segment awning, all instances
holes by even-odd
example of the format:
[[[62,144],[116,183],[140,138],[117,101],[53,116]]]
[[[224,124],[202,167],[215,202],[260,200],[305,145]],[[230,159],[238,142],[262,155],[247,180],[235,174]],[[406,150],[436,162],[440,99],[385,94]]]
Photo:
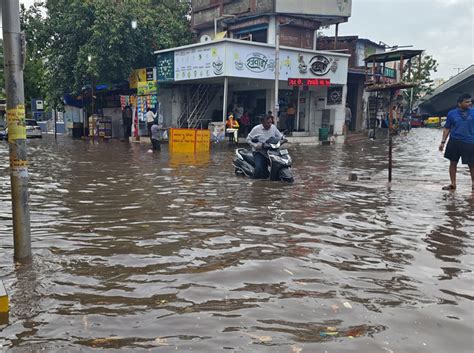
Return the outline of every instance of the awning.
[[[402,59],[407,60],[422,54],[424,50],[395,50],[397,51],[386,52],[377,54],[373,54],[364,59],[365,62],[369,62],[382,63],[389,62],[398,61]]]

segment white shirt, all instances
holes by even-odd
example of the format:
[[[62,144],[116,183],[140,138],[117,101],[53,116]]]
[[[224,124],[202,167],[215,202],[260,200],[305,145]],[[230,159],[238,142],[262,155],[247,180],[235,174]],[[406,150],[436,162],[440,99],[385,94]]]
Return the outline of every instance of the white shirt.
[[[149,111],[145,114],[145,116],[147,123],[152,122],[153,122],[156,116],[156,114],[154,114],[151,110]]]
[[[283,136],[280,131],[276,127],[276,126],[272,124],[269,129],[264,129],[262,124],[258,124],[260,125],[255,126],[248,135],[246,139],[247,143],[251,146],[254,151],[256,150],[256,145],[259,143],[265,143],[269,138],[274,137],[281,141]],[[258,143],[253,143],[252,140],[254,139],[258,139]]]

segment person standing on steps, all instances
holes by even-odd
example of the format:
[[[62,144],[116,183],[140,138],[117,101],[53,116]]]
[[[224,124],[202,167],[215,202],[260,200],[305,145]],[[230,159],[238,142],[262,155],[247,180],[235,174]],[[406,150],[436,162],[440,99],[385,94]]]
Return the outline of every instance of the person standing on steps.
[[[439,147],[439,152],[445,150],[444,157],[450,160],[449,172],[451,184],[444,186],[442,190],[455,190],[457,186],[456,182],[457,172],[457,166],[461,158],[463,164],[468,165],[470,170],[472,185],[472,191],[474,191],[474,109],[472,109],[472,97],[468,94],[464,94],[457,99],[457,108],[452,110],[448,113],[446,122],[443,131],[442,141]],[[448,136],[449,138],[448,142],[446,146]]]
[[[150,140],[151,138],[151,128],[155,121],[156,115],[152,110],[151,108],[147,108],[147,113],[146,111],[145,117],[147,124],[148,135],[150,136]]]

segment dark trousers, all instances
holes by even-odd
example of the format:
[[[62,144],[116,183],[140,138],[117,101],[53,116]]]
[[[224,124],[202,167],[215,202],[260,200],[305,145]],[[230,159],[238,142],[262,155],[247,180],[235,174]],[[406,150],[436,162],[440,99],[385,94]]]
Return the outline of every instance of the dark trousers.
[[[255,163],[255,169],[254,178],[257,179],[265,179],[269,177],[268,166],[268,158],[265,157],[262,153],[258,152],[253,152],[253,155]]]
[[[128,140],[127,139],[131,136],[131,125],[123,125],[124,135],[124,139]]]
[[[295,120],[294,116],[288,116],[286,119],[286,125],[287,129],[289,132],[293,132],[294,130],[294,126]]]
[[[243,125],[242,123],[240,130],[239,128],[239,132],[240,136],[245,137],[246,137],[249,131],[248,126],[249,125]]]
[[[149,136],[151,139],[151,128],[154,123],[155,122],[147,122],[148,137]]]
[[[152,149],[155,150],[161,150],[160,142],[157,140],[152,138],[151,141],[152,145]]]

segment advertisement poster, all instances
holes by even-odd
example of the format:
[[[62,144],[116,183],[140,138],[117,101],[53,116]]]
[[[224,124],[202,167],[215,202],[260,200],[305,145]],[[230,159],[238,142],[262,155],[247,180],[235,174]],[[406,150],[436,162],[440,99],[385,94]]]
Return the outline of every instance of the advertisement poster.
[[[25,109],[24,105],[19,105],[14,109],[8,109],[7,112],[8,141],[14,141],[20,139],[26,139],[26,134],[25,113]]]

